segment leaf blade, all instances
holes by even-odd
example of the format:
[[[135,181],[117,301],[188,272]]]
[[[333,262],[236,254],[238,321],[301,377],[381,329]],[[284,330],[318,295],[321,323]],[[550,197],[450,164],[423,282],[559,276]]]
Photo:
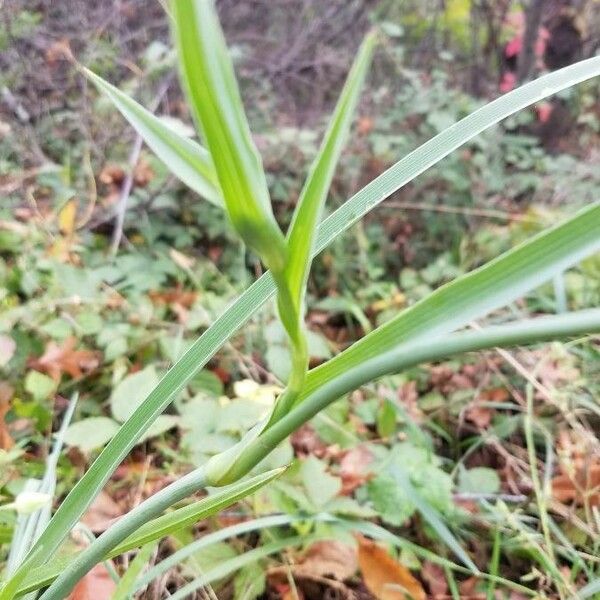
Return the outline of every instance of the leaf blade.
[[[375,356],[383,354],[398,344],[398,339],[404,342],[421,340],[428,338],[435,344],[437,337],[465,326],[471,321],[511,302],[588,256],[600,250],[600,202],[596,202],[565,222],[540,234],[473,271],[439,288],[424,299],[405,310],[395,318],[378,328],[332,359],[308,373],[304,387],[298,402],[326,383]]]
[[[285,469],[280,468],[269,471],[228,487],[212,495],[149,521],[133,535],[128,538],[108,553],[105,558],[110,559],[133,549],[149,544],[166,536],[182,528],[193,524],[218,512],[260,489],[279,476]],[[71,562],[72,556],[52,561],[40,568],[35,569],[28,574],[18,592],[23,593],[37,589],[50,583]]]
[[[216,174],[208,151],[192,140],[178,134],[163,121],[123,92],[88,69],[82,66],[81,71],[98,89],[103,94],[109,98],[122,115],[134,128],[150,148],[175,176],[197,193],[216,206],[223,207]]]
[[[260,156],[253,142],[236,81],[232,63],[212,0],[178,0],[172,3],[173,14],[174,36],[178,46],[183,84],[197,123],[200,128],[213,160],[227,210],[233,225],[246,244],[256,252],[270,269],[281,270],[285,262],[285,244],[283,235],[273,216],[269,194]]]
[[[375,42],[375,33],[371,32],[364,40],[350,71],[318,153],[314,161],[300,195],[288,233],[289,260],[286,266],[286,275],[298,309],[301,302],[302,293],[310,266],[316,228],[321,217],[323,208],[336,166],[347,137],[374,48]]]

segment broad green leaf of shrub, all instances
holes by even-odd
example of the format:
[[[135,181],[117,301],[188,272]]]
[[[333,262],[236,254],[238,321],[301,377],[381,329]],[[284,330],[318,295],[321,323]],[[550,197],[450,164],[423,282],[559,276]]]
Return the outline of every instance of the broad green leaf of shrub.
[[[76,447],[83,453],[87,453],[103,446],[109,441],[119,428],[120,424],[108,417],[100,416],[86,418],[70,425],[66,432],[64,439],[66,445]]]
[[[35,370],[31,370],[26,374],[24,385],[25,389],[32,397],[35,402],[42,402],[50,397],[55,391],[58,383],[46,375]]]
[[[152,390],[158,383],[159,379],[154,366],[149,366],[140,371],[126,376],[119,382],[110,395],[110,404],[112,416],[118,421],[123,422],[129,418]]]
[[[461,469],[459,476],[458,490],[463,493],[486,494],[495,494],[499,492],[501,483],[498,473],[493,469],[486,467],[476,467],[469,469]]]
[[[409,442],[403,442],[396,445],[385,460],[385,464],[392,465],[397,464],[406,472],[419,495],[442,514],[451,515],[455,510],[452,498],[452,490],[453,486],[451,477],[440,468],[440,459],[426,449],[416,446]],[[368,495],[375,509],[388,524],[395,526],[400,526],[415,513],[416,507],[412,500],[390,474],[383,470],[374,479],[367,484]]]
[[[300,472],[303,485],[307,495],[313,505],[317,510],[323,508],[338,495],[341,490],[342,484],[340,479],[332,475],[327,472],[325,463],[313,456],[309,456],[302,464]]]

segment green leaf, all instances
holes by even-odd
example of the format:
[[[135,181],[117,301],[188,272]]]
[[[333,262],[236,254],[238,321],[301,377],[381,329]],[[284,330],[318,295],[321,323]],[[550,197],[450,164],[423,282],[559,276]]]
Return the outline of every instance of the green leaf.
[[[77,447],[81,452],[87,453],[103,446],[114,436],[119,429],[119,424],[111,418],[99,416],[97,417],[90,417],[79,421],[69,426],[65,434],[64,439],[66,445]]]
[[[206,364],[215,353],[275,292],[275,282],[270,274],[265,274],[241,295],[194,344],[188,351],[168,372],[158,385],[119,431],[74,487],[62,503],[29,558],[43,560],[55,550],[100,491],[113,472],[149,426],[184,387],[189,380]],[[451,129],[439,134],[395,164],[357,193],[323,222],[319,230],[314,254],[326,248],[335,238],[387,197],[479,133],[521,109],[562,90],[600,74],[600,57],[596,57],[575,64],[535,80],[497,99],[455,124]],[[0,593],[0,600],[11,600],[15,588],[12,581]]]
[[[499,492],[501,483],[497,472],[493,469],[485,467],[475,467],[470,469],[462,469],[460,472],[458,490],[463,493],[486,494],[495,494]]]
[[[309,372],[299,402],[329,381],[350,372],[370,359],[381,355],[401,343],[428,340],[434,345],[440,336],[465,326],[470,322],[512,302],[593,253],[600,251],[600,201],[588,207],[555,228],[543,232],[477,269],[460,277],[436,290],[425,298],[407,309],[326,363]]]
[[[376,38],[373,32],[366,36],[360,48],[340,96],[333,116],[300,195],[287,236],[289,252],[289,258],[285,269],[285,273],[298,314],[302,315],[301,304],[311,261],[318,223],[321,219],[323,208],[339,157],[346,139],[368,68],[370,64]]]
[[[341,491],[342,484],[340,479],[329,474],[326,470],[325,464],[314,456],[310,456],[302,464],[300,473],[303,485],[309,498],[314,506],[317,510],[321,509]]]
[[[273,216],[267,184],[259,154],[253,142],[236,81],[233,66],[212,0],[178,0],[171,4],[173,14],[174,36],[178,47],[182,78],[189,102],[213,160],[227,210],[233,225],[246,244],[258,254],[268,267],[280,272],[285,263],[286,254],[284,237]]]
[[[154,115],[126,94],[86,68],[82,68],[83,74],[91,80],[101,92],[109,98],[124,117],[136,130],[145,142],[174,175],[198,194],[216,206],[223,207],[217,178],[209,153],[197,143],[179,133],[164,120]]]
[[[463,549],[459,542],[450,530],[438,513],[413,486],[407,474],[397,464],[392,466],[390,471],[398,486],[400,486],[410,501],[414,504],[425,520],[437,534],[440,538],[473,573],[479,573],[479,570]]]
[[[205,574],[180,588],[171,596],[172,600],[183,600],[190,597],[196,590],[209,584],[222,579],[234,573],[244,567],[270,555],[280,552],[286,549],[316,541],[319,539],[325,539],[324,536],[308,535],[310,536],[299,536],[286,538],[260,546],[221,563],[205,573]]]
[[[133,596],[134,588],[136,580],[149,563],[152,555],[156,549],[158,542],[154,541],[142,547],[119,581],[116,588],[113,593],[111,600],[130,600]]]
[[[280,475],[285,469],[280,468],[259,475],[226,487],[214,494],[181,508],[174,510],[147,523],[109,553],[105,558],[110,559],[133,549],[141,547],[182,529],[193,525],[203,519],[215,514],[258,490]],[[73,560],[73,555],[52,560],[47,564],[32,571],[27,576],[19,591],[21,593],[38,589],[48,584]]]
[[[600,332],[600,308],[520,321],[500,326],[491,326],[481,330],[464,331],[438,336],[433,344],[427,337],[399,344],[391,350],[365,361],[352,369],[328,381],[295,407],[279,421],[263,431],[256,440],[248,444],[220,480],[223,484],[233,481],[246,473],[264,457],[265,453],[274,448],[285,438],[324,409],[347,393],[381,376],[399,372],[423,363],[438,361],[457,354],[502,346],[529,344],[570,336]]]
[[[455,508],[452,498],[452,481],[449,475],[440,468],[440,459],[427,449],[408,442],[401,442],[393,447],[384,462],[399,466],[409,478],[417,493],[434,508],[447,516],[451,516]],[[369,497],[375,509],[380,512],[383,520],[394,526],[402,526],[405,521],[410,518],[416,509],[414,499],[403,486],[399,486],[387,470],[382,470],[367,486]]]
[[[24,385],[25,389],[33,398],[34,402],[42,402],[51,396],[54,392],[56,390],[57,384],[54,380],[46,375],[34,370],[30,370],[26,375]]]
[[[236,576],[234,580],[234,600],[255,600],[265,592],[266,588],[266,574],[264,569],[260,566],[256,564],[251,564],[242,568]]]
[[[120,422],[125,422],[135,411],[156,386],[159,380],[154,366],[149,366],[140,371],[126,376],[113,390],[110,397],[110,404],[113,417]]]

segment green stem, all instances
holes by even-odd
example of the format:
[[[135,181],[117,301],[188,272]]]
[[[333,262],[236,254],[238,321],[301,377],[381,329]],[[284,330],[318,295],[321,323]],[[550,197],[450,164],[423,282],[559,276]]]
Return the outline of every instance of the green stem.
[[[174,504],[184,499],[207,485],[205,473],[202,467],[189,473],[177,481],[171,484],[149,498],[121,518],[86,549],[74,559],[72,563],[68,566],[41,597],[40,600],[62,600],[67,597],[79,580],[95,565],[100,562],[109,551],[124,540],[151,519],[155,517]]]
[[[306,337],[303,326],[303,317],[297,302],[295,302],[289,286],[289,282],[285,272],[273,274],[277,288],[277,303],[279,316],[288,337],[290,348],[291,368],[290,375],[285,390],[279,397],[268,424],[267,428],[287,414],[296,402],[302,389],[308,370],[309,357]]]
[[[507,346],[540,342],[568,336],[600,332],[600,308],[574,313],[544,317],[498,326],[490,327],[480,331],[469,331],[450,334],[436,339],[424,339],[400,345],[389,351],[365,361],[351,370],[331,380],[308,396],[280,420],[267,429],[253,442],[247,446],[221,484],[235,481],[249,471],[284,439],[334,401],[370,381],[420,364],[444,359],[451,355],[499,346]]]

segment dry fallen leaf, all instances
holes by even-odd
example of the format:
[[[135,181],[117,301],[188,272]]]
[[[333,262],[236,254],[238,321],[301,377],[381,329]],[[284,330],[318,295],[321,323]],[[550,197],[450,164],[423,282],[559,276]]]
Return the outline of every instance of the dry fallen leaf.
[[[359,118],[357,126],[357,132],[361,135],[366,135],[372,131],[374,124],[373,119],[367,116],[363,116]]]
[[[562,503],[574,502],[579,505],[587,504],[591,506],[600,506],[600,463],[586,465],[581,468],[577,469],[575,473],[563,473],[553,478],[552,483],[552,494],[554,499]]]
[[[82,522],[94,533],[100,533],[106,530],[117,518],[121,516],[124,512],[117,502],[114,501],[106,492],[102,491],[96,498],[88,510],[82,518]]]
[[[362,537],[358,537],[359,546],[358,553],[358,561],[365,585],[377,600],[407,600],[411,598],[415,600],[425,600],[426,596],[425,592],[419,581],[413,577],[409,570],[389,555],[385,549],[373,542]]]
[[[10,409],[10,400],[13,394],[13,388],[6,382],[0,382],[0,449],[7,450],[11,448],[14,444],[14,442],[9,432],[5,422],[5,416]]]
[[[77,341],[75,337],[68,337],[59,345],[53,341],[48,343],[44,353],[41,357],[29,361],[29,366],[37,370],[44,372],[56,381],[59,381],[63,373],[66,373],[75,379],[81,377],[83,374],[91,371],[98,367],[100,361],[97,353],[89,350],[75,350],[75,346]]]
[[[342,480],[342,495],[350,495],[355,489],[366,483],[369,478],[370,472],[369,468],[374,458],[370,450],[364,445],[359,445],[346,452],[340,462],[340,469],[339,474]]]
[[[77,199],[72,198],[63,205],[58,214],[58,223],[61,234],[67,237],[71,237],[75,229],[77,210]]]
[[[161,291],[153,290],[149,291],[149,297],[153,303],[173,306],[178,305],[189,309],[194,303],[197,297],[197,292],[190,290],[186,290],[180,287],[176,288],[169,288]]]
[[[68,38],[64,37],[52,43],[46,50],[45,59],[52,68],[58,61],[65,60],[73,60],[73,56],[69,40]]]
[[[460,597],[466,600],[485,600],[487,594],[476,592],[476,587],[479,582],[479,578],[472,576],[461,582],[459,584]]]
[[[482,406],[476,402],[470,404],[465,410],[465,419],[475,425],[480,429],[486,429],[490,424],[495,411],[491,408],[486,406]]]
[[[433,563],[426,560],[421,571],[421,576],[427,584],[431,595],[435,597],[448,595],[448,586],[444,571],[444,569],[438,564]]]
[[[142,156],[134,168],[133,176],[134,174],[134,181],[137,186],[144,187],[150,183],[154,177],[154,173],[148,162]]]
[[[120,185],[125,177],[125,173],[124,169],[120,166],[112,164],[108,164],[103,168],[98,177],[100,182],[106,185]]]
[[[98,564],[82,578],[75,587],[69,596],[67,600],[110,600],[116,588],[116,585],[111,578],[109,572],[103,564]]]
[[[353,576],[358,567],[356,550],[350,546],[338,541],[329,540],[317,542],[311,545],[301,563],[294,568],[295,573],[301,572],[304,576],[332,577],[340,582]]]

